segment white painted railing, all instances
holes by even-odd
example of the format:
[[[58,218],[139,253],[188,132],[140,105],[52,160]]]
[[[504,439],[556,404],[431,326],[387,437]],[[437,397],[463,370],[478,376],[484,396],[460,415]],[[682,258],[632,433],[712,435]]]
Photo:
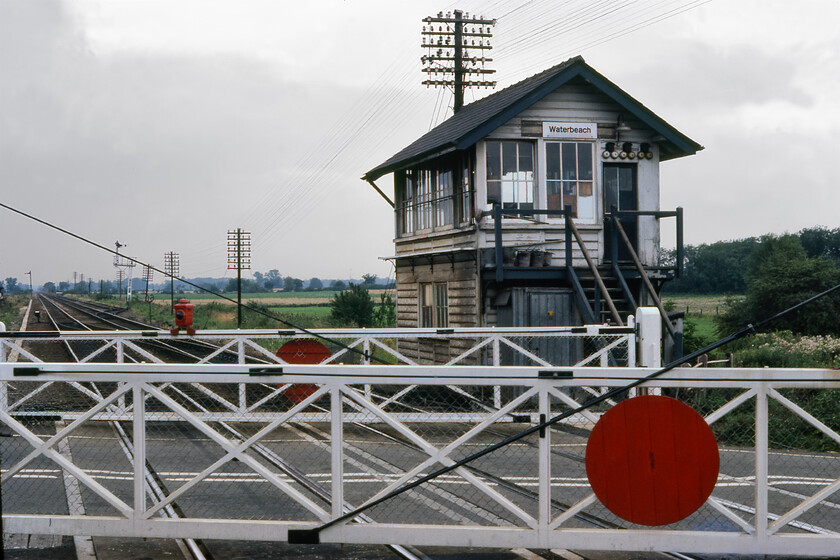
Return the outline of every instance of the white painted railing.
[[[315,365],[11,364],[0,364],[0,422],[13,437],[0,438],[5,531],[21,533],[272,540],[287,540],[288,530],[313,528],[416,478],[498,441],[539,421],[575,407],[591,395],[584,389],[620,387],[651,372],[642,368]],[[657,528],[637,526],[611,515],[591,492],[582,461],[589,431],[610,402],[566,420],[559,428],[530,436],[367,511],[361,520],[323,530],[320,542],[427,544],[441,545],[624,550],[651,550],[716,554],[770,554],[833,556],[840,545],[840,439],[836,409],[840,388],[840,372],[833,370],[719,369],[676,369],[648,384],[695,407],[717,435],[721,469],[712,496],[697,512],[681,522]],[[303,385],[310,388],[290,400],[285,389]],[[177,519],[163,515],[176,504],[186,517]],[[245,387],[247,410],[236,409],[241,387]],[[148,464],[162,488],[150,489]],[[493,387],[500,387],[500,402],[494,402]]]
[[[305,332],[290,330],[226,330],[198,331],[195,335],[171,334],[167,331],[100,331],[48,333],[23,332],[0,335],[0,363],[14,356],[17,362],[44,362],[51,343],[67,343],[80,363],[106,361],[118,363],[152,362],[161,363],[169,360],[159,357],[158,349],[167,347],[183,361],[198,363],[247,362],[286,363],[275,352],[283,343],[296,339],[315,338],[326,345],[333,354],[323,363],[347,363],[375,364],[381,362],[412,365],[431,363],[438,365],[567,365],[599,367],[636,365],[635,327],[631,316],[627,327],[592,325],[577,327],[477,328],[428,329],[316,329]]]

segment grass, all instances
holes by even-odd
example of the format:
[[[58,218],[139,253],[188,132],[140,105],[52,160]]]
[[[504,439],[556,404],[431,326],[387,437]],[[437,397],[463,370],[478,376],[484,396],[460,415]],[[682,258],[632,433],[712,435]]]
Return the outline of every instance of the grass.
[[[0,322],[4,323],[7,330],[15,330],[19,329],[25,308],[29,300],[29,295],[21,295],[19,294],[6,296],[6,301],[0,305]]]
[[[242,296],[243,301],[248,300],[275,299],[286,299],[290,300],[301,299],[323,299],[327,301],[339,292],[330,290],[323,291],[301,292],[265,292],[243,293]],[[175,292],[175,299],[184,298],[191,300],[216,300],[220,299],[216,295],[205,293],[179,293]],[[169,292],[155,293],[155,297],[161,299],[167,299],[171,296]],[[236,299],[236,292],[219,292],[232,299]]]

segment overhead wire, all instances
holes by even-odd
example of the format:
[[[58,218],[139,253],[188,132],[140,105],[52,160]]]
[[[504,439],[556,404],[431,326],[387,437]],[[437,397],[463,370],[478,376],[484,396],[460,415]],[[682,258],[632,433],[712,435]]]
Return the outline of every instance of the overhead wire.
[[[198,290],[215,296],[223,300],[234,303],[242,308],[276,321],[310,336],[336,345],[347,351],[363,356],[368,359],[384,364],[389,363],[371,354],[347,345],[340,341],[336,340],[295,324],[262,309],[252,307],[247,304],[242,304],[235,300],[220,293],[185,279],[176,277],[166,271],[128,255],[120,253],[101,244],[23,211],[0,202],[0,207],[41,224],[106,252],[124,259],[163,275],[166,278],[171,278]]]

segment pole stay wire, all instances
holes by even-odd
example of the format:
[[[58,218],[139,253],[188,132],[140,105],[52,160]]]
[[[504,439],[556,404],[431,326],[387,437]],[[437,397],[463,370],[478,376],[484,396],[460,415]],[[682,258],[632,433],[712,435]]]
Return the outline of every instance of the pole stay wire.
[[[318,544],[320,532],[335,525],[352,519],[367,510],[392,498],[440,476],[448,473],[508,445],[551,426],[565,419],[629,390],[639,386],[664,374],[683,364],[724,345],[756,332],[765,325],[778,319],[840,289],[840,283],[826,290],[755,324],[751,323],[731,334],[684,357],[673,361],[656,371],[644,377],[639,378],[623,386],[617,387],[587,401],[578,407],[559,414],[483,449],[400,487],[377,499],[364,504],[353,510],[316,528],[303,530],[289,530],[288,535],[288,543],[293,544]]]
[[[339,346],[343,349],[360,355],[383,364],[387,364],[387,362],[369,353],[347,345],[339,341],[314,332],[290,322],[272,314],[245,304],[240,304],[235,300],[224,295],[184,279],[178,278],[171,274],[133,257],[121,254],[103,245],[15,208],[0,202],[1,207],[81,241],[104,251],[124,258],[132,262],[157,272],[168,278],[176,279],[192,287],[215,296],[232,303],[239,305],[243,308],[281,323],[308,335]]]

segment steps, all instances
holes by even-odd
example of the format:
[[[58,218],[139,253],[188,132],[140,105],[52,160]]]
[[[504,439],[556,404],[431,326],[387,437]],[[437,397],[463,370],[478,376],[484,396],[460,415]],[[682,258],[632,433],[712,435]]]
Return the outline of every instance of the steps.
[[[595,316],[596,322],[601,323],[617,324],[613,317],[604,294],[600,294],[600,301],[596,301],[596,294],[599,290],[593,274],[589,269],[576,269],[578,277],[586,298]],[[620,316],[625,323],[628,315],[634,314],[636,310],[622,289],[621,285],[613,270],[607,267],[599,267],[598,271],[610,297]],[[627,281],[635,297],[636,290],[634,286],[636,282]]]

